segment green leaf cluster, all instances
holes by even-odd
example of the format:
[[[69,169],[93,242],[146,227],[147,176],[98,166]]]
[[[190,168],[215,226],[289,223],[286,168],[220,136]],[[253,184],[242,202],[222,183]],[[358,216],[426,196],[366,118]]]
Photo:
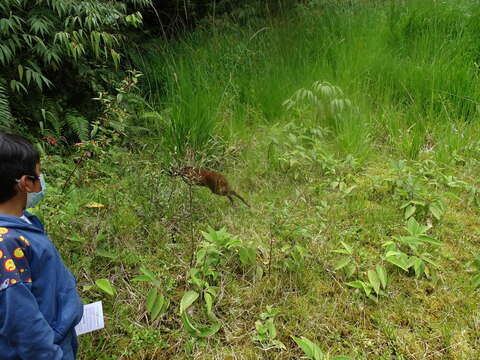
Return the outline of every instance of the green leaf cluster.
[[[262,312],[260,315],[260,319],[255,322],[256,333],[252,339],[260,344],[266,348],[270,348],[272,347],[285,350],[286,346],[282,342],[276,338],[277,336],[277,331],[274,322],[275,317],[278,315],[279,311],[268,304],[266,307],[266,312]]]
[[[147,312],[151,321],[153,322],[167,311],[170,304],[170,300],[160,293],[161,282],[158,279],[158,275],[154,273],[143,266],[139,268],[142,275],[137,276],[132,280],[134,281],[149,282],[152,286],[147,294],[145,303]]]
[[[408,236],[395,237],[390,241],[385,242],[383,245],[386,249],[385,256],[385,260],[406,272],[413,268],[416,277],[421,278],[424,274],[428,277],[435,276],[434,269],[439,267],[434,260],[433,255],[441,244],[439,240],[426,235],[429,227],[419,224],[412,216],[407,222],[406,228]]]

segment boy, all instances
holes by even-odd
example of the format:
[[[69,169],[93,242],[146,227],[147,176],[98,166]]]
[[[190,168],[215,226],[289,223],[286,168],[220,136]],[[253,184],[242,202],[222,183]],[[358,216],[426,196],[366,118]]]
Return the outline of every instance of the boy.
[[[41,171],[39,154],[25,138],[0,131],[0,360],[72,360],[76,358],[77,342],[74,328],[83,316],[83,306],[76,289],[76,280],[64,265],[55,247],[46,234],[39,219],[24,210],[33,207],[43,198],[45,185]]]

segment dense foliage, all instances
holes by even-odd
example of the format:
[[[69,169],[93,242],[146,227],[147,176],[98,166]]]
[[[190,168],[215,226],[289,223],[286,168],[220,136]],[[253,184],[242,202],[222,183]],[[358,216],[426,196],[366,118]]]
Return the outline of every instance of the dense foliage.
[[[477,220],[480,213],[480,140],[479,32],[480,7],[476,0],[439,1],[435,0],[306,0],[299,2],[283,16],[269,17],[283,1],[245,1],[234,8],[234,1],[156,0],[141,10],[143,27],[128,26],[126,21],[108,31],[119,40],[112,48],[124,59],[117,70],[109,51],[97,58],[90,48],[76,60],[66,57],[57,71],[38,61],[45,77],[54,85],[40,89],[31,78],[28,93],[12,91],[6,69],[1,74],[7,81],[0,92],[0,116],[19,118],[19,106],[40,113],[38,124],[32,116],[31,127],[13,129],[35,138],[44,148],[42,167],[48,182],[48,195],[34,212],[42,217],[65,262],[78,279],[78,288],[84,303],[103,300],[106,329],[80,336],[80,360],[175,359],[350,359],[475,359],[479,353],[480,237]],[[172,168],[191,165],[219,170],[253,207],[234,206],[205,188],[187,185],[172,175]],[[134,14],[141,6],[127,2],[124,14]],[[83,96],[97,109],[73,103]],[[122,51],[122,38],[134,46]],[[56,145],[66,137],[69,146]],[[18,81],[18,65],[11,72]]]
[[[247,1],[236,7],[234,1],[202,1],[109,0],[105,1],[85,0],[76,1],[68,0],[7,0],[0,3],[0,127],[26,126],[30,129],[40,129],[43,136],[45,128],[54,128],[53,135],[58,135],[60,127],[65,127],[72,137],[83,139],[87,128],[92,126],[92,119],[98,115],[98,106],[93,105],[91,100],[99,91],[113,91],[124,76],[119,72],[121,60],[129,53],[126,48],[134,46],[149,38],[161,36],[164,41],[171,36],[190,28],[203,18],[228,13],[240,20],[254,16],[258,11],[273,8],[269,1],[261,4],[257,0]],[[128,70],[128,61],[126,63],[122,70]],[[21,119],[15,123],[14,118]]]
[[[0,74],[0,125],[7,126],[12,125],[12,118],[9,113],[7,91],[10,93],[11,103],[22,118],[21,124],[28,123],[28,119],[37,126],[40,118],[40,108],[44,108],[43,120],[46,120],[46,111],[59,105],[45,105],[42,95],[48,94],[48,88],[56,97],[61,96],[68,101],[81,95],[82,90],[94,89],[98,83],[100,70],[104,67],[111,65],[118,68],[121,58],[120,49],[125,38],[125,29],[129,27],[139,27],[142,22],[142,16],[139,10],[151,4],[150,0],[104,1],[84,0],[80,1],[62,0],[9,0],[0,2],[0,63],[2,67]],[[66,121],[52,116],[54,122]]]

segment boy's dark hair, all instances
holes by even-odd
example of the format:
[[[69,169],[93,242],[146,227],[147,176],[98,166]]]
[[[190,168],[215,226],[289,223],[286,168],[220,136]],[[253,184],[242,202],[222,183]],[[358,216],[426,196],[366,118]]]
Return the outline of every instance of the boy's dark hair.
[[[36,176],[35,171],[36,166],[40,161],[40,157],[39,153],[28,140],[21,136],[10,134],[0,131],[0,203],[7,201],[14,197],[17,192],[16,187],[17,179],[20,179],[23,175]]]

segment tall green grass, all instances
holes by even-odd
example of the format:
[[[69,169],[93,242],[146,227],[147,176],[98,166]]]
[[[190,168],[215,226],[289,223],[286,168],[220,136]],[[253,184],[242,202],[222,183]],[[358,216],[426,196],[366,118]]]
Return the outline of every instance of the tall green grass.
[[[299,6],[293,14],[261,23],[254,27],[203,28],[179,41],[160,48],[153,45],[140,67],[148,80],[150,94],[159,110],[168,112],[170,120],[163,136],[169,147],[182,149],[188,146],[202,150],[216,134],[227,138],[233,134],[247,134],[255,124],[284,121],[288,117],[281,104],[297,89],[310,86],[315,80],[325,80],[341,87],[354,104],[360,108],[358,117],[353,117],[332,133],[341,151],[351,153],[365,150],[365,139],[391,146],[393,150],[415,159],[431,141],[440,146],[442,141],[461,147],[461,132],[454,135],[432,129],[456,128],[466,130],[477,121],[480,92],[477,63],[480,57],[480,35],[476,29],[480,16],[479,6],[473,1],[406,0],[402,1],[372,1],[359,3],[320,1],[310,8]]]

